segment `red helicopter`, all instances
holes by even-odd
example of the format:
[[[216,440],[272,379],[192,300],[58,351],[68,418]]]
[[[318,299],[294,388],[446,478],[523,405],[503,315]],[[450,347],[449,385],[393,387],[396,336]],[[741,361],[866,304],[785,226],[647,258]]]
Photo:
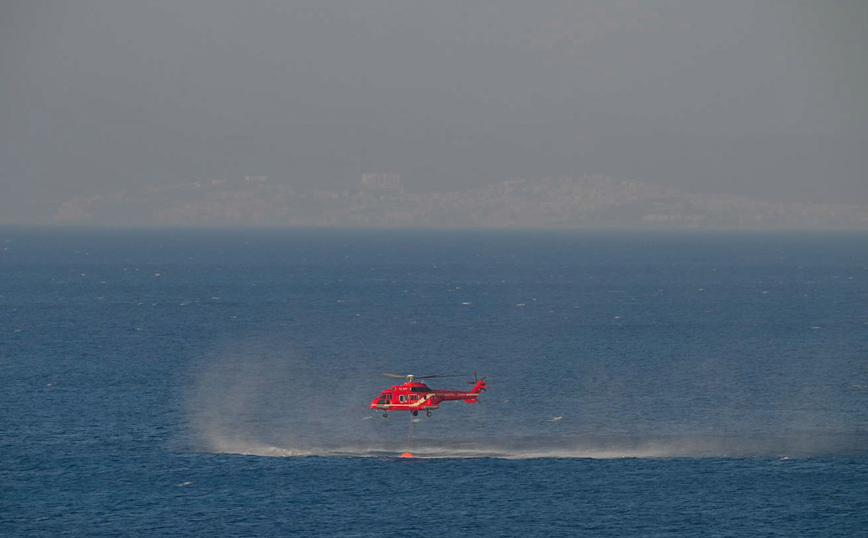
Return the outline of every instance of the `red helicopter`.
[[[469,391],[439,390],[430,388],[424,383],[415,380],[448,377],[464,377],[452,375],[431,375],[425,376],[382,374],[388,377],[407,380],[404,384],[393,386],[381,392],[379,396],[371,402],[370,407],[383,412],[383,417],[387,418],[390,411],[411,411],[413,416],[417,416],[420,410],[425,410],[428,417],[432,416],[432,410],[440,408],[440,402],[454,400],[463,400],[468,403],[476,403],[481,392],[488,388],[485,382],[486,376],[477,379],[474,371],[475,381],[467,383],[475,386]]]

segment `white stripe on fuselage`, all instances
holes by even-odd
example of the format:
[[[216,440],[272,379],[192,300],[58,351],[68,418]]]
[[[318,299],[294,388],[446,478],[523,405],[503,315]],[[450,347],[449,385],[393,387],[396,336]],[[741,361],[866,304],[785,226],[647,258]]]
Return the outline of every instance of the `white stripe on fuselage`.
[[[443,391],[441,392],[437,392],[436,394],[443,397],[455,398],[462,399],[473,398],[478,397],[479,394],[470,392],[462,391]]]

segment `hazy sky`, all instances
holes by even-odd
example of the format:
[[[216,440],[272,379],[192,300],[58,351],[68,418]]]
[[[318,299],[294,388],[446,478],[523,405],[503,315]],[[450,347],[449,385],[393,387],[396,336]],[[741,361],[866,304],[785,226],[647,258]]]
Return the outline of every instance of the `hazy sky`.
[[[399,172],[411,190],[447,190],[513,179],[595,173],[680,187],[688,191],[729,193],[781,201],[868,203],[868,2],[861,0],[706,0],[503,1],[151,0],[2,0],[0,14],[0,222],[24,221],[41,212],[44,202],[79,195],[253,174],[305,185],[356,185],[360,172]]]

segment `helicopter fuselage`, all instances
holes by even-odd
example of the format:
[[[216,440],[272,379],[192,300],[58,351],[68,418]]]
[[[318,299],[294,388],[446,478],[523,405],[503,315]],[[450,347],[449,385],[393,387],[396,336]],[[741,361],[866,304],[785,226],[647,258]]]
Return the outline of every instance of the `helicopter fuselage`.
[[[393,386],[381,392],[379,396],[371,401],[370,408],[382,411],[386,417],[390,411],[411,411],[415,416],[421,410],[425,410],[430,417],[431,411],[439,408],[441,403],[445,401],[463,400],[468,403],[476,403],[481,392],[486,389],[486,383],[480,379],[470,391],[441,390],[432,389],[422,382],[412,381]]]

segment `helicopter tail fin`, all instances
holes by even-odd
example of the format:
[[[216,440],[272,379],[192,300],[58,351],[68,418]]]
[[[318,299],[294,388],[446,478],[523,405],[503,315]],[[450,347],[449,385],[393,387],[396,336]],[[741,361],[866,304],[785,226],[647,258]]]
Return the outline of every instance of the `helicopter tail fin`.
[[[486,378],[482,378],[476,382],[473,388],[469,392],[476,395],[480,394],[480,393],[488,388],[484,380]],[[476,397],[465,400],[469,402],[476,401],[477,399]]]

